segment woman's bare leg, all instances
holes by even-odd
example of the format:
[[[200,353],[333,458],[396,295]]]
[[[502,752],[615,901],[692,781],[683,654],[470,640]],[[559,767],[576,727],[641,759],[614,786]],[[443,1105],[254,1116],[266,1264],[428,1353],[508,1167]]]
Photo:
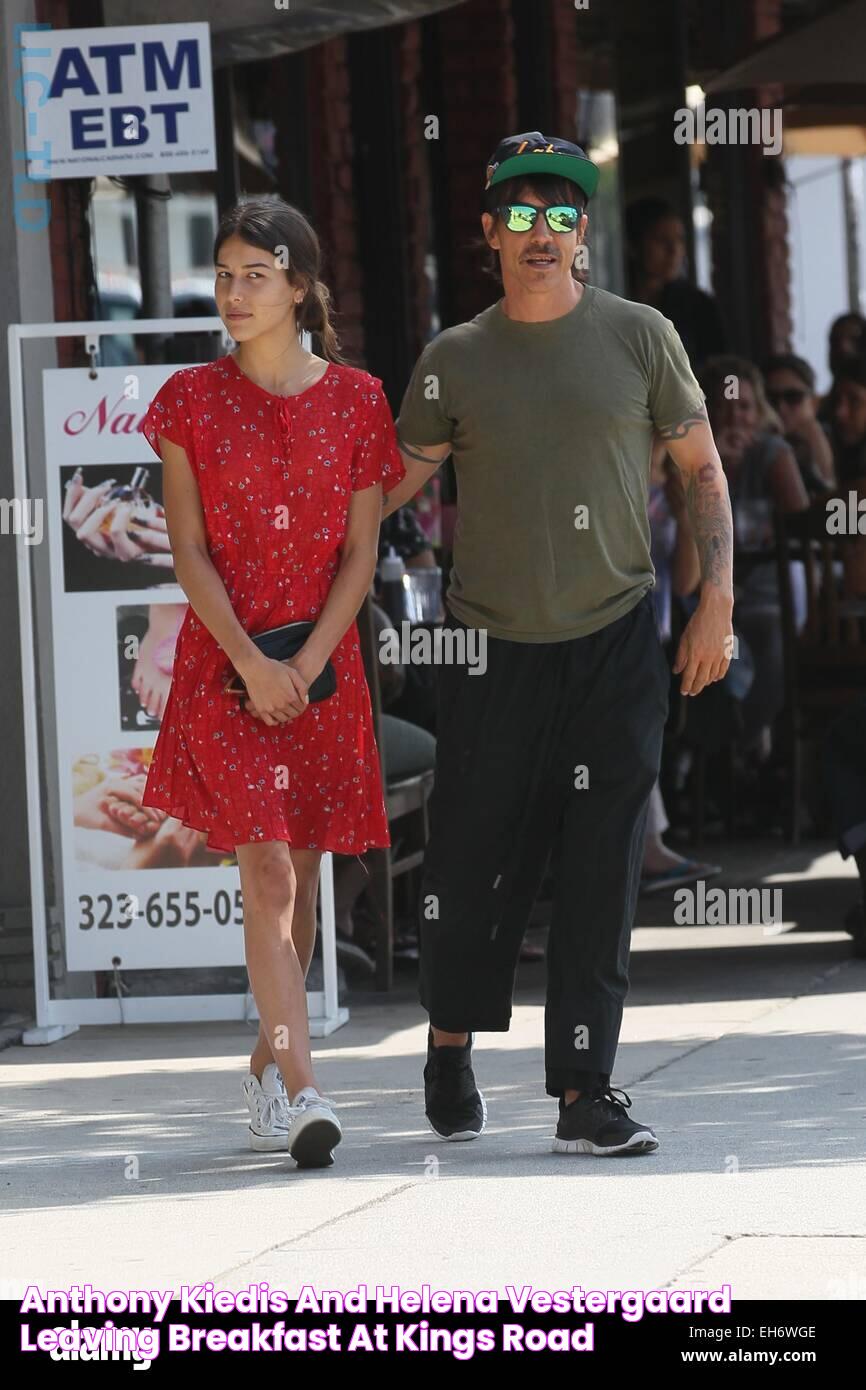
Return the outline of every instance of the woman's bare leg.
[[[322,852],[315,850],[302,850],[291,848],[291,859],[296,878],[296,894],[292,925],[292,939],[306,979],[314,949],[317,929],[316,908]]]
[[[266,1041],[291,1097],[307,1086],[316,1086],[311,1063],[304,973],[313,947],[308,945],[309,927],[299,927],[300,952],[296,949],[292,930],[296,896],[301,906],[297,876],[287,843],[277,841],[236,846],[244,908],[244,936],[247,969]]]

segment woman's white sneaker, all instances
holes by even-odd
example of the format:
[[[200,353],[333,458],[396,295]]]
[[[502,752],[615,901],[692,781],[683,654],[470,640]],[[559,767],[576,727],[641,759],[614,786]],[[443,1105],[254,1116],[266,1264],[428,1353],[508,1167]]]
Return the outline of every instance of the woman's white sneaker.
[[[280,1071],[274,1062],[264,1067],[261,1082],[251,1073],[242,1081],[242,1090],[250,1112],[249,1141],[252,1150],[265,1152],[287,1150],[291,1118],[288,1097]]]
[[[333,1150],[339,1143],[342,1137],[342,1130],[331,1101],[321,1095],[312,1087],[306,1087],[295,1097],[290,1109],[290,1125],[288,1139],[288,1149],[291,1156],[301,1168],[330,1166],[333,1162]]]

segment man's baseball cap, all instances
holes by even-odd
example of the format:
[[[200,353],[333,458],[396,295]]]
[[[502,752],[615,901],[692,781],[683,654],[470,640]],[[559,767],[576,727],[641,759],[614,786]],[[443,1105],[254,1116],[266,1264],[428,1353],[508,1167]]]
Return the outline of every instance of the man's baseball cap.
[[[510,178],[536,174],[553,174],[576,183],[589,199],[595,193],[601,172],[580,147],[566,140],[548,137],[537,131],[533,131],[508,137],[500,143],[488,163],[486,170],[485,192],[492,186]]]

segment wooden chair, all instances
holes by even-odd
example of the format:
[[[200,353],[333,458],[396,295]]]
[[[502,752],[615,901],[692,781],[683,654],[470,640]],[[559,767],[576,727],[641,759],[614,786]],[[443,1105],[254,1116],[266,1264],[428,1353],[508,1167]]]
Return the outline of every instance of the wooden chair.
[[[382,729],[382,705],[378,655],[371,598],[367,594],[357,619],[362,654],[372,705],[375,734],[379,751],[389,828],[398,822],[406,843],[398,849],[393,842],[396,838],[392,829],[392,847],[367,851],[372,874],[369,892],[376,918],[376,986],[382,990],[390,989],[393,983],[394,880],[421,867],[429,834],[428,803],[434,780],[433,769],[406,778],[394,779],[388,775]]]
[[[776,545],[782,618],[785,690],[782,729],[791,769],[791,790],[787,830],[790,843],[799,843],[801,821],[802,745],[805,740],[823,736],[834,714],[863,692],[866,682],[866,535],[828,535],[827,499],[822,499],[800,514],[776,514]],[[795,624],[794,595],[791,565],[796,560],[803,564],[806,586],[807,614],[804,629],[798,635]]]

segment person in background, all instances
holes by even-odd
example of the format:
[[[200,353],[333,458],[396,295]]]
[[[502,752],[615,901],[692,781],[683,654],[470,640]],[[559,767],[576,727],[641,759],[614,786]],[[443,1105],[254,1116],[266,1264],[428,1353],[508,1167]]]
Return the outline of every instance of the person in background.
[[[667,453],[667,444],[656,435],[652,448],[652,462],[649,477],[649,551],[657,575],[652,597],[659,633],[667,652],[671,639],[671,600],[674,594],[681,598],[694,593],[701,583],[701,561],[689,521],[683,484]],[[657,892],[721,873],[720,867],[678,855],[663,842],[662,836],[669,826],[658,777],[649,799],[644,840],[644,861],[641,868],[641,892]]]
[[[794,454],[782,434],[779,419],[770,408],[761,373],[756,365],[747,359],[731,355],[710,358],[700,376],[710,418],[727,479],[736,523],[738,503],[770,502],[784,511],[802,510],[810,504]]]
[[[420,568],[435,568],[437,564],[436,556],[416,514],[414,506],[403,506],[384,518],[380,531],[376,580],[376,592],[381,595],[381,564],[392,546],[407,569]],[[401,721],[406,721],[431,735],[435,734],[436,718],[435,676],[431,664],[413,663],[404,670],[404,678],[401,690],[393,696],[391,714]]]
[[[655,585],[652,594],[659,634],[667,650],[672,638],[672,596],[684,597],[696,593],[700,584],[700,559],[688,517],[685,495],[678,471],[669,460],[665,443],[657,435],[653,445],[648,506],[651,540],[651,557],[655,571]],[[718,875],[722,871],[719,866],[684,858],[668,848],[661,838],[669,826],[658,777],[649,800],[641,878],[641,892],[651,893]]]
[[[866,354],[866,318],[856,312],[846,312],[837,317],[831,324],[828,334],[828,364],[831,375],[834,381],[843,365],[848,359]],[[822,399],[817,410],[818,418],[825,423],[829,423],[832,411],[833,393],[832,389]]]
[[[830,434],[839,489],[844,490],[866,479],[866,351],[863,355],[846,358],[839,363],[829,399]]]
[[[855,312],[846,312],[836,318],[831,325],[828,337],[828,363],[831,374],[835,377],[844,361],[848,358],[866,353],[866,319],[862,314]]]
[[[378,549],[379,562],[386,555],[392,545],[408,569],[414,567],[427,568],[436,566],[436,557],[429,540],[412,507],[406,506],[400,508],[384,519],[380,531]]]
[[[682,218],[673,206],[660,198],[646,197],[632,203],[626,211],[626,234],[629,258],[629,298],[654,307],[673,323],[684,345],[693,370],[698,371],[706,359],[727,350],[727,340],[723,320],[716,300],[685,278],[686,254],[685,228]]]
[[[804,485],[810,496],[818,497],[834,489],[836,482],[832,447],[827,431],[817,417],[818,399],[815,374],[810,364],[794,354],[778,354],[769,358],[764,366],[767,400],[781,420],[785,438],[796,459]]]
[[[767,402],[761,373],[753,362],[732,355],[709,359],[699,377],[729,490],[734,520],[734,573],[737,625],[742,631],[754,659],[754,680],[742,704],[744,733],[762,761],[770,756],[772,723],[784,704],[781,614],[776,564],[773,554],[773,507],[789,513],[804,510],[811,504],[795,456],[780,431],[779,422]],[[801,621],[805,602],[799,575],[795,580],[795,599]]]
[[[378,682],[382,709],[380,727],[382,758],[388,784],[434,768],[436,740],[428,730],[405,717],[397,717],[388,711],[400,703],[407,689],[407,678],[415,668],[395,661],[386,662],[378,658]],[[334,858],[335,907],[338,959],[349,975],[372,977],[375,972],[375,963],[367,948],[371,943],[364,937],[362,916],[357,911],[359,901],[370,880],[370,854],[361,857],[339,855]],[[376,653],[381,652],[382,634],[392,626],[388,615],[371,597]],[[400,510],[411,516],[411,509]]]
[[[850,705],[838,716],[828,730],[823,748],[830,803],[838,849],[843,859],[853,856],[858,870],[860,885],[860,899],[845,919],[845,928],[854,937],[854,955],[860,958],[866,957],[866,699],[860,698]]]

